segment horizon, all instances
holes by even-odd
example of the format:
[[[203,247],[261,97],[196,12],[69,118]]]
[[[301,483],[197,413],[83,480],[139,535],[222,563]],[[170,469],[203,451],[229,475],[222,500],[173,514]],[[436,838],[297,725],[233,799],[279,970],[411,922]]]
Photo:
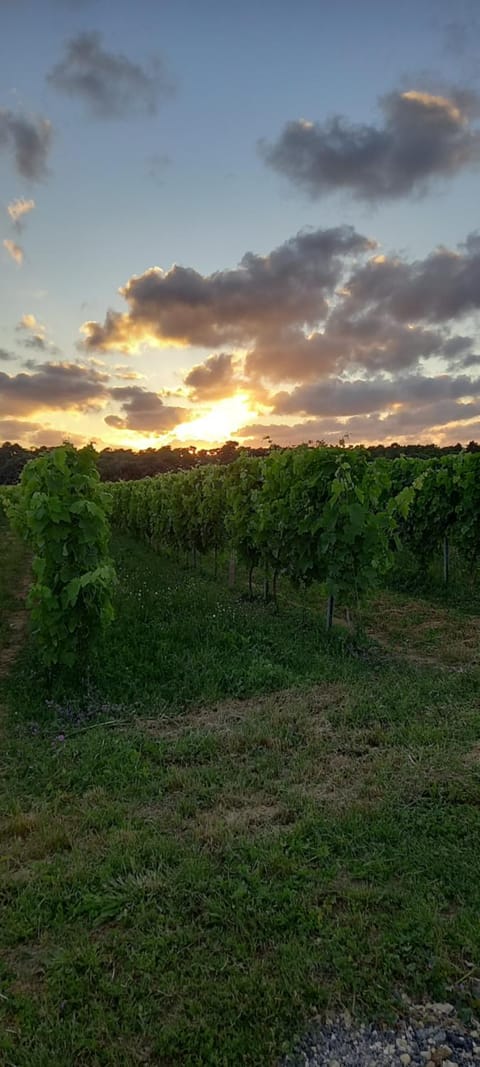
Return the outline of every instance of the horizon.
[[[480,439],[480,350],[478,346],[480,251],[477,212],[480,147],[480,15],[467,0],[409,0],[403,5],[344,0],[333,10],[312,0],[258,6],[247,0],[240,10],[228,10],[217,0],[200,9],[189,0],[161,12],[153,0],[118,1],[115,21],[105,0],[0,0],[0,29],[8,46],[0,95],[1,271],[0,312],[0,437],[26,448],[95,442],[96,449],[215,448],[233,439],[246,447],[261,447],[268,436],[282,447],[320,439],[331,445],[346,437],[349,446],[464,445]]]

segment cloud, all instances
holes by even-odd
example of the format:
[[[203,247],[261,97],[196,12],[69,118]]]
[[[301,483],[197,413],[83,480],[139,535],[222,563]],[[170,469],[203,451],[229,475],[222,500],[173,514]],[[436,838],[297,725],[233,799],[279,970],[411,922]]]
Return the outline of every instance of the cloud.
[[[25,435],[29,435],[41,428],[40,424],[33,422],[11,418],[0,418],[0,440],[14,442],[25,439]]]
[[[247,354],[244,369],[245,379],[253,384],[260,379],[271,383],[309,381],[348,369],[400,371],[416,364],[419,359],[443,354],[444,333],[398,323],[376,309],[372,314],[365,313],[350,321],[341,308],[328,317],[323,331],[313,331],[307,335],[298,327],[258,340],[254,348]]]
[[[379,378],[342,380],[337,378],[307,385],[300,385],[290,393],[281,393],[273,398],[273,413],[283,415],[300,414],[330,416],[349,416],[362,413],[381,412],[389,408],[397,410],[404,407],[403,418],[408,407],[426,403],[438,406],[442,401],[474,396],[480,400],[480,378],[472,379],[464,374],[455,378],[445,374],[432,377],[413,374],[393,379]]]
[[[23,223],[24,216],[30,212],[36,207],[34,199],[17,198],[8,204],[7,211],[14,225],[18,229],[20,229]]]
[[[310,419],[292,424],[275,422],[267,423],[253,423],[242,427],[235,432],[237,438],[251,445],[265,445],[265,437],[281,445],[294,445],[306,442],[324,441],[334,445],[342,438],[347,439],[350,444],[390,442],[411,443],[452,443],[459,440],[465,443],[480,436],[480,403],[467,405],[449,401],[438,407],[430,405],[419,406],[407,413],[394,411],[381,415],[377,413],[356,415],[347,418],[333,417]]]
[[[12,259],[16,262],[18,266],[22,265],[24,257],[24,252],[22,248],[17,244],[13,241],[9,239],[3,239],[3,245]]]
[[[34,331],[45,335],[45,325],[40,324],[33,313],[24,313],[17,325],[17,330],[23,330]]]
[[[40,180],[48,174],[47,161],[52,139],[52,127],[50,121],[40,116],[30,117],[12,112],[11,110],[0,108],[0,148],[10,149],[13,153],[15,165],[19,174],[30,180]]]
[[[471,235],[456,251],[438,249],[423,260],[410,262],[404,259],[376,255],[363,264],[355,266],[350,276],[346,276],[322,328],[306,332],[301,325],[280,329],[270,335],[259,336],[245,359],[244,374],[251,385],[265,380],[270,383],[307,382],[342,373],[402,373],[435,356],[456,370],[476,365],[475,338],[450,332],[456,319],[475,311],[480,305],[480,238]]]
[[[220,353],[209,356],[203,363],[195,365],[188,373],[184,380],[185,385],[192,390],[193,399],[202,401],[220,399],[230,395],[236,390],[238,380],[236,376],[233,354],[228,353]]]
[[[14,354],[0,347],[0,362],[4,362],[13,361],[16,357]]]
[[[355,418],[358,433],[369,431],[369,440],[400,432],[438,426],[441,417],[461,426],[476,418],[480,397],[479,364],[473,326],[467,331],[455,330],[456,320],[475,311],[480,302],[480,237],[473,233],[455,250],[440,248],[418,261],[379,253],[376,244],[347,227],[302,232],[266,255],[247,253],[237,268],[203,275],[190,268],[172,267],[167,273],[157,267],[129,280],[122,291],[129,307],[126,313],[109,311],[104,323],[85,323],[86,350],[137,349],[144,343],[156,348],[169,343],[217,348],[226,343],[236,350],[212,352],[187,372],[183,382],[192,400],[209,404],[240,391],[248,393],[252,405],[270,412],[268,419],[300,419],[316,422],[334,419],[330,432],[337,435]],[[166,397],[137,388],[124,394],[123,413],[107,416],[109,426],[161,433],[186,418],[181,408],[167,409]]]
[[[346,283],[346,306],[354,310],[375,304],[398,321],[409,322],[421,320],[438,323],[453,320],[480,308],[480,234],[474,232],[454,251],[441,246],[424,259],[410,263],[401,258],[374,257],[366,264],[355,270]]]
[[[42,352],[47,352],[52,350],[56,346],[50,346],[46,339],[39,334],[33,334],[24,338],[23,343],[24,347]]]
[[[156,393],[137,386],[113,388],[110,392],[112,398],[120,402],[123,412],[123,417],[111,415],[105,417],[105,422],[110,426],[117,429],[126,429],[141,433],[151,433],[161,435],[171,430],[180,423],[187,421],[190,415],[189,409],[165,405],[160,396]]]
[[[134,381],[143,379],[145,376],[139,373],[128,366],[120,364],[117,364],[113,369],[115,377],[118,379],[128,381]],[[97,361],[91,356],[89,362],[100,364],[101,361]]]
[[[36,349],[40,351],[46,351],[48,348],[48,343],[46,339],[46,327],[38,321],[33,313],[25,313],[17,324],[16,329],[21,335],[22,343],[25,347]]]
[[[91,113],[99,118],[121,118],[133,114],[155,114],[159,100],[164,98],[172,91],[159,60],[152,61],[150,70],[130,60],[124,55],[106,51],[102,46],[100,33],[84,32],[67,41],[65,57],[47,74],[47,80],[53,88],[70,96],[82,98]]]
[[[61,445],[67,441],[79,448],[93,441],[91,435],[73,433],[68,430],[60,430],[48,427],[39,426],[38,429],[30,434],[30,442],[37,447],[41,447],[52,448]],[[97,442],[97,437],[93,439]]]
[[[376,245],[347,225],[338,228],[303,231],[264,256],[247,252],[237,268],[204,276],[193,269],[175,265],[167,272],[156,266],[137,276],[133,276],[120,291],[129,306],[128,313],[108,311],[104,324],[88,321],[82,328],[86,349],[136,351],[143,344],[158,346],[173,344],[218,347],[226,343],[247,344],[250,339],[292,324],[315,324],[327,315],[328,298],[334,291],[349,259],[372,249]]]
[[[84,411],[95,408],[109,396],[104,382],[108,381],[108,377],[90,367],[68,362],[45,362],[38,365],[35,372],[28,374],[22,372],[10,376],[0,371],[0,416],[27,416],[41,410],[66,409]]]
[[[478,112],[478,100],[473,94],[456,89],[447,96],[433,94],[413,89],[405,92],[393,91],[379,100],[383,116],[383,125],[351,124],[343,116],[334,116],[321,124],[302,120],[288,122],[276,142],[272,144],[262,141],[259,146],[260,153],[268,165],[316,198],[330,192],[345,189],[361,200],[374,201],[393,199],[413,193],[424,194],[433,180],[452,176],[469,166],[478,165],[480,158],[480,131],[470,123]]]

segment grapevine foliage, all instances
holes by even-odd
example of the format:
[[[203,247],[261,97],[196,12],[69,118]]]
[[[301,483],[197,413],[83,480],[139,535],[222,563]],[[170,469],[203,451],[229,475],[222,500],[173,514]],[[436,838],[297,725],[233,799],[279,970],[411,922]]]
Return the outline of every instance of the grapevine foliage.
[[[95,642],[100,629],[113,618],[111,595],[115,574],[108,552],[109,526],[106,511],[106,494],[100,485],[93,448],[89,447],[78,451],[72,446],[65,444],[42,457],[29,462],[23,470],[18,494],[7,503],[12,521],[33,550],[33,568],[34,582],[29,597],[33,627],[45,663],[49,666],[62,665],[71,667],[82,659]]]
[[[294,449],[273,451],[266,459],[242,456],[227,468],[205,467],[130,483],[115,483],[110,486],[113,524],[141,536],[157,546],[201,553],[230,545],[251,571],[261,565],[267,578],[273,576],[273,590],[279,573],[287,576],[297,585],[305,587],[314,581],[326,583],[329,591],[355,606],[391,561],[391,547],[399,519],[390,499],[390,464],[372,464],[364,450],[350,450],[347,455],[343,449],[314,449],[304,446]]]
[[[339,597],[346,606],[357,607],[393,562],[395,551],[404,544],[425,567],[448,537],[472,563],[480,556],[480,455],[462,453],[429,461],[404,458],[371,460],[367,449],[320,448],[302,447],[273,451],[265,458],[241,456],[228,467],[206,467],[110,486],[113,524],[147,539],[155,546],[196,553],[229,546],[248,567],[251,579],[253,568],[263,567],[267,585],[272,575],[274,591],[277,575],[285,575],[296,585],[304,588],[314,582],[323,583],[331,595]]]

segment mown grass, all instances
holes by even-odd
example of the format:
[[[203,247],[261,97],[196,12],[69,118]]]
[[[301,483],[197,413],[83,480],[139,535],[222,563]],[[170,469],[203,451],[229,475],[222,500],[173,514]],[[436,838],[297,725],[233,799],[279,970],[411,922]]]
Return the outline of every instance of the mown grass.
[[[40,689],[29,649],[24,650],[6,691],[11,707],[1,758],[0,1062],[21,1067],[128,1067],[139,1064],[227,1067],[274,1064],[313,1015],[347,1008],[360,1017],[385,1021],[403,1009],[402,995],[453,1000],[460,1011],[478,1010],[480,953],[480,719],[478,666],[459,652],[452,671],[435,645],[427,663],[421,626],[417,658],[399,656],[392,619],[410,602],[384,594],[372,616],[382,646],[358,647],[348,633],[325,639],[320,616],[283,604],[279,616],[258,602],[251,605],[204,573],[186,572],[124,538],[116,544],[120,577],[116,623],[101,649],[86,692],[76,688],[54,708]],[[459,621],[442,617],[442,641],[448,642]]]

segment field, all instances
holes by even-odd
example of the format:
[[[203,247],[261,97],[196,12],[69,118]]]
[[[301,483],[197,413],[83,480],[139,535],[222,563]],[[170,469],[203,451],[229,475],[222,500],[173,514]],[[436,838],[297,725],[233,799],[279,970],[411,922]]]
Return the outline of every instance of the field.
[[[273,1067],[314,1016],[347,1010],[360,1019],[387,1021],[407,1010],[405,998],[450,1000],[465,1016],[480,1005],[480,609],[478,601],[385,591],[367,606],[364,637],[355,637],[339,618],[330,636],[323,630],[323,609],[312,594],[305,607],[280,583],[278,613],[259,599],[248,603],[243,574],[229,590],[222,559],[216,581],[210,556],[194,571],[124,535],[113,541],[117,569],[116,618],[86,681],[72,678],[69,691],[49,698],[40,685],[20,599],[28,581],[28,555],[3,527],[1,534],[1,779],[0,1062],[7,1067],[132,1067],[136,1064]]]

